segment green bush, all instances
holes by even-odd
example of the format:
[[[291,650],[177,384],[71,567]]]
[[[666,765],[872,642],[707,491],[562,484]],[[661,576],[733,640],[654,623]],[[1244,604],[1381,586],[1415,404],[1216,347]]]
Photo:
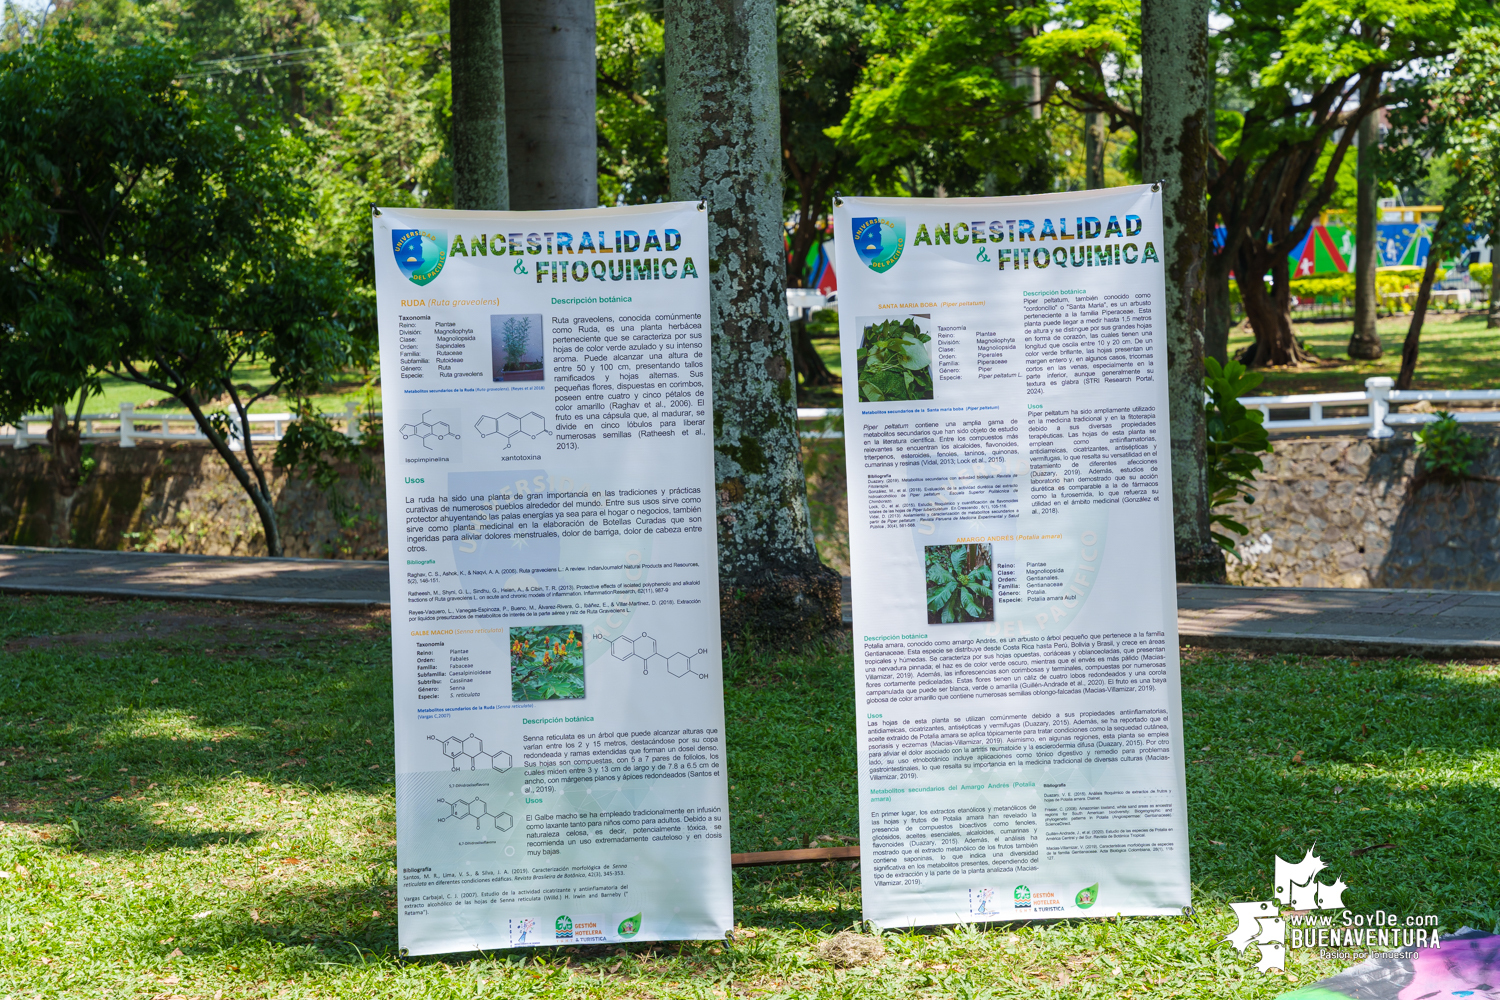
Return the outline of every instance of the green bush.
[[[1486,449],[1485,443],[1463,430],[1462,426],[1449,411],[1438,411],[1436,420],[1413,434],[1417,444],[1417,456],[1421,466],[1419,480],[1431,479],[1456,484],[1470,477],[1469,467]]]
[[[1471,264],[1468,269],[1468,274],[1472,280],[1482,286],[1489,286],[1492,280],[1493,268],[1493,264],[1488,263],[1484,264]]]
[[[1207,429],[1206,456],[1211,529],[1215,541],[1225,550],[1235,549],[1235,538],[1212,528],[1221,528],[1242,536],[1248,534],[1248,527],[1216,509],[1241,499],[1248,504],[1253,502],[1254,473],[1264,468],[1259,455],[1272,450],[1261,412],[1246,409],[1237,399],[1260,385],[1264,377],[1263,373],[1249,371],[1235,359],[1223,367],[1214,359],[1208,356],[1205,360],[1205,389],[1209,398],[1205,405]]]

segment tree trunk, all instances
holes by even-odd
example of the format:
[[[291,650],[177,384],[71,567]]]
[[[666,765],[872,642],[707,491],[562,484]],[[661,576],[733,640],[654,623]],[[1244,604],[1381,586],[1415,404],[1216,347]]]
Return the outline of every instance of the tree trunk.
[[[823,387],[837,385],[842,381],[831,372],[814,345],[809,333],[807,319],[796,319],[791,324],[795,367],[804,387]]]
[[[1204,366],[1205,277],[1210,235],[1206,201],[1210,86],[1207,0],[1144,0],[1142,7],[1142,127],[1140,131],[1140,164],[1143,177],[1163,181],[1166,342],[1171,451],[1171,470],[1177,579],[1186,582],[1216,582],[1225,579],[1223,554],[1210,535],[1205,453]]]
[[[1354,327],[1347,351],[1349,358],[1357,360],[1374,360],[1382,357],[1383,349],[1377,329],[1378,307],[1377,291],[1378,243],[1378,187],[1374,171],[1374,161],[1379,139],[1378,115],[1372,111],[1360,124],[1357,188]]]
[[[1500,217],[1497,217],[1492,227],[1492,231],[1489,241],[1492,267],[1487,318],[1487,328],[1500,328],[1500,253],[1497,253],[1497,242],[1500,242]]]
[[[1085,185],[1087,189],[1101,189],[1105,187],[1105,157],[1108,139],[1108,117],[1100,112],[1086,112],[1084,118],[1085,174]]]
[[[598,205],[596,110],[596,37],[594,0],[503,0],[503,25],[510,203],[513,210],[589,209]]]
[[[1204,352],[1206,356],[1213,357],[1222,365],[1228,362],[1228,351],[1227,342],[1233,322],[1229,269],[1211,261],[1206,270]]]
[[[1290,265],[1286,256],[1273,250],[1253,252],[1242,249],[1238,255],[1235,271],[1248,319],[1255,335],[1255,342],[1248,361],[1248,367],[1298,365],[1314,360],[1297,342],[1290,316]],[[1272,273],[1272,290],[1267,292],[1264,277],[1268,269]]]
[[[786,306],[775,0],[667,0],[665,7],[668,148],[671,195],[676,200],[706,200],[709,219],[718,535],[722,625],[726,636],[754,636],[769,642],[789,642],[840,626],[840,577],[820,563],[813,539],[795,410],[795,379]]]
[[[1410,390],[1418,358],[1420,337],[1435,278],[1440,256],[1437,246],[1436,231],[1425,266],[1422,280],[1414,306],[1409,328],[1403,346],[1401,369],[1394,388],[1400,390]]]
[[[450,30],[452,89],[452,119],[454,207],[461,210],[506,210],[510,207],[507,165],[505,87],[500,0],[450,0]]]
[[[72,540],[71,510],[76,500],[78,488],[82,479],[82,443],[78,427],[69,421],[66,406],[62,404],[52,406],[52,421],[46,435],[54,456],[50,468],[50,476],[57,501],[53,507],[53,518],[49,530],[49,545],[65,548]]]

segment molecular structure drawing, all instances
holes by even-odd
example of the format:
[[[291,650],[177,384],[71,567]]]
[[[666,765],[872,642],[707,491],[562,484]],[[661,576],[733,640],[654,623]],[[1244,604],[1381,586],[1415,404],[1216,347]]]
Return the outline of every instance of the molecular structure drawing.
[[[510,448],[516,435],[523,434],[534,440],[542,433],[551,434],[545,425],[545,417],[534,410],[524,415],[518,416],[509,412],[496,416],[483,415],[475,422],[475,428],[482,439],[494,435],[504,436],[507,440],[506,449]]]
[[[473,818],[476,824],[475,829],[479,831],[483,819],[488,818],[492,820],[494,828],[501,832],[507,832],[513,828],[513,817],[506,811],[491,813],[485,801],[481,799],[447,801],[441,798],[437,800],[450,808],[450,815],[438,819],[439,824],[451,818],[460,820]]]
[[[658,651],[657,640],[644,632],[634,639],[623,636],[610,640],[600,632],[595,632],[594,638],[608,641],[612,657],[632,667],[640,665],[642,674],[648,675],[653,667],[677,677],[693,674],[701,679],[707,679],[706,664],[698,659],[709,651],[702,648],[691,654],[679,652],[667,654]],[[694,669],[696,660],[698,660],[699,669]]]
[[[419,438],[424,448],[428,450],[433,450],[428,442],[428,438],[435,438],[440,441],[449,436],[458,439],[462,436],[452,429],[446,421],[430,421],[426,418],[431,411],[423,411],[421,422],[402,424],[398,430],[404,440],[414,436]]]
[[[471,732],[469,737],[462,739],[455,737],[443,739],[429,734],[428,739],[440,742],[440,751],[452,761],[450,770],[457,771],[461,769],[459,765],[460,758],[468,758],[470,771],[483,767],[502,773],[508,771],[513,765],[512,756],[506,751],[485,752],[482,739]]]

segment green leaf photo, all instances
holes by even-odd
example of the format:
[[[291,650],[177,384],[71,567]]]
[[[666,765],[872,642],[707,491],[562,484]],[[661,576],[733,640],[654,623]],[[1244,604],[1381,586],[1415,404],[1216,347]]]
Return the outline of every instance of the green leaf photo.
[[[857,351],[859,399],[868,402],[933,399],[934,393],[929,346],[931,337],[922,331],[915,318],[909,317],[899,321],[893,319],[876,322],[864,327],[861,345]]]
[[[993,591],[993,563],[990,545],[975,543],[926,546],[925,554],[927,612],[929,624],[985,622],[994,620]]]

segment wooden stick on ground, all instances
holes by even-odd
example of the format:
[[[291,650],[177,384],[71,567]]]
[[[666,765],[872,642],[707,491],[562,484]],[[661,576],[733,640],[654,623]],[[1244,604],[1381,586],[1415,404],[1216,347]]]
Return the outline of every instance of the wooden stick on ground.
[[[779,851],[736,853],[731,855],[731,867],[748,867],[822,862],[836,860],[857,860],[860,856],[860,849],[858,845],[827,848],[795,849]]]

